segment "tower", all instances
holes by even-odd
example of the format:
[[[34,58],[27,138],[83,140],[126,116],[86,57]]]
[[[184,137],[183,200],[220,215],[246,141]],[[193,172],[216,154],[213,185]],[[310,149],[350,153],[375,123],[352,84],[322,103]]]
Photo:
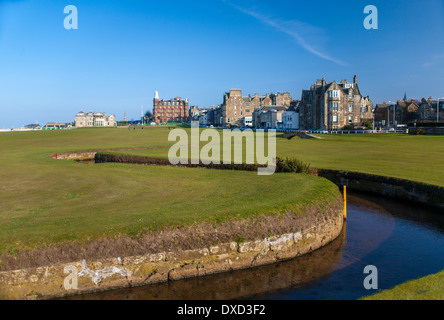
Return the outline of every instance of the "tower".
[[[127,122],[127,120],[126,111],[124,114],[124,120],[122,121]]]
[[[144,115],[143,104],[141,107],[141,117],[142,125],[144,125]]]

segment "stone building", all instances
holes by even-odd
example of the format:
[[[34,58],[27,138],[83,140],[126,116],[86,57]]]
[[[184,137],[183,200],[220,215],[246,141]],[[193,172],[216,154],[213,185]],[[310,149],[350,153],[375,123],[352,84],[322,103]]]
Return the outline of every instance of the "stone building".
[[[201,108],[201,109],[196,106],[191,106],[190,109],[190,121],[199,121],[202,126],[202,121],[206,122],[200,118],[205,117],[208,125],[213,125],[214,123],[214,111],[216,108],[215,106],[211,106],[207,108]]]
[[[437,115],[437,100],[432,100],[431,96],[430,98],[427,99],[423,98],[419,107],[417,111],[417,120],[423,122],[434,122],[439,121],[444,122],[444,100],[440,100],[439,103],[439,115]]]
[[[180,96],[170,100],[160,100],[158,93],[156,90],[153,106],[153,119],[156,124],[164,124],[174,122],[181,122],[179,123],[189,122],[189,104],[188,99],[183,100]]]
[[[403,100],[398,100],[396,105],[394,109],[395,115],[394,119],[395,125],[406,124],[413,122],[418,119],[418,114],[419,108],[421,104],[420,102],[413,99],[409,100],[405,96]]]
[[[289,93],[287,92],[284,93],[272,94],[270,96],[272,100],[272,105],[289,107],[291,105],[292,101],[292,99]]]
[[[393,104],[388,104],[384,102],[385,103],[379,104],[377,104],[374,110],[374,124],[375,128],[388,128],[391,122],[392,124],[393,121],[393,110],[395,109],[395,105]]]
[[[381,104],[377,104],[374,112],[375,118],[375,127],[385,127],[390,128],[399,125],[408,125],[415,122],[437,122],[437,115],[436,111],[437,101],[430,98],[426,99],[424,98],[420,101],[414,99],[408,100],[405,96],[403,100],[398,100],[396,104],[386,104],[385,102]],[[439,115],[438,120],[444,121],[444,101],[440,101]]]
[[[347,126],[359,126],[366,120],[373,122],[373,117],[372,102],[368,96],[364,97],[360,91],[357,80],[357,76],[354,76],[353,83],[347,82],[345,79],[338,83],[336,81],[328,82],[323,78],[311,86],[310,90],[303,90],[300,105],[300,128],[308,130],[340,130]]]
[[[264,96],[259,96],[259,94],[244,96],[242,96],[242,89],[232,89],[228,92],[224,93],[223,102],[215,111],[215,121],[217,125],[228,126],[245,126],[245,123],[250,121],[251,117],[254,124],[254,119],[253,112],[259,108],[265,106],[290,106],[292,100],[289,93],[267,94]]]
[[[201,110],[198,107],[198,106],[193,105],[195,106],[191,106],[189,112],[189,116],[191,121],[195,120],[199,120],[198,119],[201,114]]]
[[[82,127],[113,127],[117,125],[116,118],[115,114],[108,116],[103,112],[95,112],[97,113],[90,112],[86,113],[81,110],[75,117],[75,125],[77,128]]]

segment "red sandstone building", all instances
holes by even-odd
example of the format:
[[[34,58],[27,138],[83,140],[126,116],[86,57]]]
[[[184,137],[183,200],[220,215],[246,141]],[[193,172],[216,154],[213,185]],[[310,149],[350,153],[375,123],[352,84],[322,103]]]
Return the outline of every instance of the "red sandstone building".
[[[158,124],[162,124],[174,122],[189,122],[189,104],[188,99],[183,100],[180,96],[170,100],[160,100],[156,90],[154,101],[153,108],[153,113],[154,121]]]

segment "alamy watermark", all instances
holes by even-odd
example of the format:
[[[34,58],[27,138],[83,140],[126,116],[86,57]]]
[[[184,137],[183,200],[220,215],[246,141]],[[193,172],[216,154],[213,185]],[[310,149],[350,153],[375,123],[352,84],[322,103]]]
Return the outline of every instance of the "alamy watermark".
[[[191,137],[188,136],[188,132],[183,129],[175,129],[170,132],[168,139],[170,142],[177,141],[170,149],[168,156],[169,162],[173,165],[184,165],[191,164],[198,165],[221,164],[221,156],[223,164],[256,164],[263,167],[258,168],[258,175],[272,175],[276,170],[276,130],[268,130],[267,135],[264,130],[258,130],[246,129],[242,131],[239,129],[230,130],[225,128],[221,138],[221,131],[216,129],[207,129],[200,132],[199,122],[192,122],[191,131]],[[200,148],[200,142],[208,142],[207,144]],[[223,153],[221,153],[221,141],[223,146]],[[267,153],[264,152],[267,146]],[[245,155],[245,162],[242,161]],[[233,157],[234,152],[234,161],[232,161]]]
[[[376,266],[372,265],[369,265],[364,268],[363,274],[369,274],[364,280],[363,284],[365,289],[368,290],[378,290],[378,270]]]
[[[67,31],[72,29],[77,30],[78,28],[78,10],[76,6],[72,5],[69,5],[64,8],[64,13],[69,15],[65,17],[64,22],[64,27]]]
[[[66,266],[64,269],[64,273],[69,275],[64,279],[64,286],[65,290],[78,290],[78,271],[77,267],[70,265],[72,266]]]
[[[367,5],[364,9],[364,14],[368,14],[364,20],[363,24],[365,29],[369,30],[373,29],[377,30],[378,28],[378,10],[376,6],[372,5]]]
[[[363,22],[364,28],[368,30],[374,29],[377,30],[378,28],[378,8],[374,5],[367,5],[364,9],[364,14],[367,14]],[[73,30],[71,29],[78,30],[78,10],[76,6],[72,5],[67,5],[64,9],[64,14],[68,14],[67,15],[64,20],[64,28],[67,30]]]

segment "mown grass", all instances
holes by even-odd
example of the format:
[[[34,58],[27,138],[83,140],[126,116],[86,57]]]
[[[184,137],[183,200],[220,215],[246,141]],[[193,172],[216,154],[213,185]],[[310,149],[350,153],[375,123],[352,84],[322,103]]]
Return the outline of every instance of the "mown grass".
[[[229,218],[245,218],[255,214],[272,214],[289,210],[297,212],[304,206],[322,201],[328,203],[339,195],[337,187],[326,180],[304,175],[276,174],[272,176],[259,176],[254,172],[212,170],[118,164],[87,165],[69,161],[53,160],[49,155],[68,151],[133,147],[163,146],[168,145],[168,128],[154,128],[136,132],[125,129],[102,129],[79,129],[70,131],[9,133],[0,134],[0,252],[14,252],[72,241],[80,243],[99,238],[126,235],[136,236],[147,230],[154,231],[169,226],[189,225],[199,221],[219,222]]]
[[[318,168],[360,172],[398,178],[444,186],[444,140],[444,136],[415,136],[396,134],[368,134],[346,135],[322,135],[322,140],[311,139],[307,140],[295,138],[291,140],[280,138],[278,133],[277,142],[277,155],[283,157],[289,157],[298,159],[314,168]],[[164,158],[168,157],[168,149],[157,149],[155,150],[139,150],[129,151],[130,154],[139,155],[147,155]],[[201,147],[207,143],[202,142]]]
[[[169,128],[152,128],[134,131],[102,128],[65,131],[20,132],[0,134],[0,252],[16,252],[70,241],[83,242],[104,237],[117,237],[122,234],[136,236],[145,230],[157,230],[166,226],[184,225],[202,221],[222,221],[228,218],[244,218],[252,214],[271,213],[290,209],[297,211],[302,206],[322,200],[328,202],[338,193],[337,188],[327,181],[304,175],[276,174],[270,177],[261,177],[253,172],[226,171],[113,164],[87,165],[51,159],[49,155],[68,151],[163,146],[170,146],[175,143],[168,141]],[[400,178],[444,186],[444,136],[423,136],[383,135],[351,135],[323,136],[324,140],[310,140],[277,138],[277,156],[294,157],[316,168],[356,171]],[[444,271],[438,274],[413,281],[368,298],[373,299],[443,299]],[[123,153],[167,158],[169,148],[145,150],[130,150]]]
[[[391,289],[383,291],[367,297],[362,298],[362,300],[444,300],[444,271],[415,280],[409,281]]]
[[[365,135],[335,135],[323,136],[325,140],[294,140],[280,139],[277,146],[278,154],[297,158],[318,168],[353,171],[398,178],[444,186],[444,141],[444,136],[415,136],[396,134],[381,134],[373,135],[367,134]]]

